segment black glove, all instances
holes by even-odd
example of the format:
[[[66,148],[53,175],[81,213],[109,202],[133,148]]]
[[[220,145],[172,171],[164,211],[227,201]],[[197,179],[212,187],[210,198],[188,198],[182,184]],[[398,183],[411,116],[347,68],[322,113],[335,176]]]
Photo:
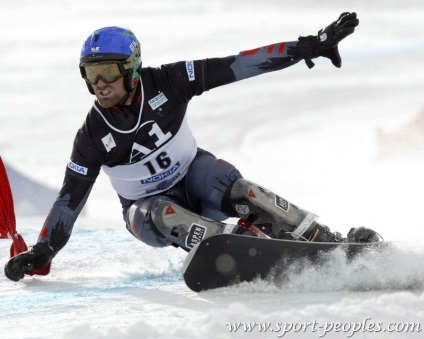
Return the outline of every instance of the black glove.
[[[341,14],[338,20],[323,29],[319,30],[318,35],[314,36],[300,37],[297,44],[300,57],[304,58],[309,68],[313,68],[314,64],[311,60],[312,58],[316,58],[320,56],[325,57],[330,59],[334,66],[341,68],[341,58],[338,49],[338,43],[346,37],[354,32],[359,23],[359,21],[355,12],[351,13],[346,12]]]
[[[6,277],[14,281],[18,281],[24,277],[24,274],[29,274],[34,272],[44,267],[51,262],[54,255],[53,249],[48,245],[44,243],[38,243],[28,250],[28,251],[20,253],[9,260],[4,269]]]

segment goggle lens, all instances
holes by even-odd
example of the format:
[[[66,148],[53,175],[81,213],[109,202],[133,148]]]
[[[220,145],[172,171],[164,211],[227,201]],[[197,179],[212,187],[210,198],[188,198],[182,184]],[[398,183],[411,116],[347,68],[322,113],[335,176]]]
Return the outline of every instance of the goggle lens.
[[[98,80],[101,79],[107,83],[111,83],[119,79],[123,74],[120,69],[118,63],[106,63],[104,64],[88,64],[84,66],[85,74],[85,80],[93,85],[97,84]]]

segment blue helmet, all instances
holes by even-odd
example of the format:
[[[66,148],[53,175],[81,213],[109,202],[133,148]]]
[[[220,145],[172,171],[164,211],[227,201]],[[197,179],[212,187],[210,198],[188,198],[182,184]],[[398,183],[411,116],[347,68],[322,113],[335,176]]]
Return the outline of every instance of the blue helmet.
[[[118,63],[124,77],[124,82],[125,90],[129,93],[136,87],[140,77],[140,73],[142,62],[139,42],[131,30],[119,27],[106,27],[97,30],[90,35],[85,42],[82,48],[80,58],[80,71],[83,78],[86,78],[85,69],[85,64],[114,61]],[[92,87],[88,82],[87,85],[90,93],[94,94]]]

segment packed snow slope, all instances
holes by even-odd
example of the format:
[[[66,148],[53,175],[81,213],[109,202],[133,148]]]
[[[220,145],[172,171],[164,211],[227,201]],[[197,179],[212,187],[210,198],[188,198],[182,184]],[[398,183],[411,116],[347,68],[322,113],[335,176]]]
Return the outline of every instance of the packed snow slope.
[[[424,324],[424,254],[422,208],[424,185],[424,126],[423,122],[424,88],[424,3],[420,0],[385,0],[384,5],[368,1],[296,0],[205,0],[111,1],[54,0],[34,1],[15,0],[1,3],[0,99],[0,153],[10,173],[16,199],[18,229],[29,245],[34,244],[52,198],[51,191],[59,191],[76,131],[83,121],[93,101],[78,71],[79,51],[86,37],[98,27],[116,25],[130,27],[141,40],[143,65],[154,66],[177,61],[225,56],[277,42],[295,40],[300,35],[314,34],[345,11],[357,11],[361,23],[355,33],[339,45],[344,65],[338,70],[327,60],[318,60],[311,71],[302,62],[288,69],[215,89],[193,100],[188,111],[189,121],[200,146],[235,164],[245,177],[273,190],[295,204],[319,215],[322,222],[345,234],[353,226],[365,225],[379,231],[387,240],[399,242],[397,250],[384,256],[370,255],[347,262],[343,255],[334,254],[330,263],[320,267],[295,267],[280,284],[262,281],[201,293],[191,292],[182,281],[182,264],[186,253],[175,248],[151,249],[126,232],[118,199],[105,176],[101,174],[67,245],[54,259],[50,275],[30,277],[15,283],[0,275],[0,338],[231,338],[236,337],[267,338],[289,337],[298,338],[421,338]],[[0,241],[0,263],[8,261],[9,239]],[[270,326],[248,328],[254,323]],[[406,323],[420,325],[408,330]]]

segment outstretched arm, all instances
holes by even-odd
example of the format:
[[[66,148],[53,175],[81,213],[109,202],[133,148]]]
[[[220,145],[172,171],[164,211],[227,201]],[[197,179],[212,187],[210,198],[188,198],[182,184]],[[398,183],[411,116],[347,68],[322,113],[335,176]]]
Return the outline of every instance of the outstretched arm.
[[[339,42],[354,32],[359,23],[356,13],[342,13],[338,19],[323,29],[319,30],[317,35],[302,36],[296,41],[282,42],[242,52],[235,56],[230,56],[226,58],[208,59],[207,76],[209,84],[209,89],[229,83],[266,73],[283,69],[293,65],[304,59],[309,68],[313,68],[314,64],[310,59],[321,57],[325,57],[331,60],[334,66],[341,68],[341,59],[338,48]]]
[[[238,54],[220,58],[214,58],[191,61],[182,61],[170,64],[162,65],[160,72],[155,69],[149,70],[157,76],[157,81],[174,93],[177,98],[187,102],[194,96],[200,95],[205,91],[234,82],[266,73],[284,69],[304,60],[310,69],[314,65],[311,59],[321,57],[329,58],[336,67],[341,67],[341,59],[338,49],[339,42],[349,35],[353,33],[359,22],[355,13],[342,13],[338,19],[320,31],[315,36],[299,37],[298,41],[281,42],[250,50],[243,51]]]

